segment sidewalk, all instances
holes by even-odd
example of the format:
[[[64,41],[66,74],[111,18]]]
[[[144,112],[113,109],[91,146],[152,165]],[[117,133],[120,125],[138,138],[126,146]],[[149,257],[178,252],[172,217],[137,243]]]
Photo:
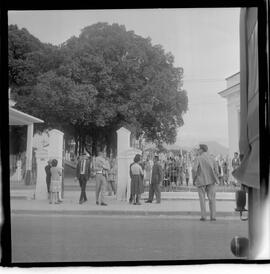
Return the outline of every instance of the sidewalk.
[[[198,200],[198,193],[194,191],[181,191],[177,192],[161,192],[162,200]],[[35,191],[35,188],[30,188],[26,189],[11,189],[10,191],[10,195],[11,199],[17,199],[28,200],[33,199]],[[235,201],[235,193],[233,192],[217,192],[216,195],[216,200],[219,201]],[[72,189],[70,189],[64,190],[64,194],[68,197],[72,196],[72,193],[77,193],[77,197],[78,197],[80,192],[80,188],[81,187],[77,186]],[[95,192],[93,186],[87,186],[86,191],[88,193]],[[148,191],[145,191],[142,195],[142,199],[147,199],[148,195]]]
[[[75,191],[64,191],[64,204],[49,204],[48,201],[33,200],[33,190],[11,190],[11,214],[30,214],[85,215],[105,215],[109,216],[116,215],[147,216],[151,215],[156,216],[200,216],[200,210],[198,194],[194,192],[162,192],[162,200],[161,204],[156,204],[155,201],[151,204],[145,203],[148,193],[143,193],[142,198],[141,205],[131,205],[125,201],[118,201],[115,196],[105,196],[106,203],[108,203],[108,206],[99,206],[95,204],[95,191],[87,191],[88,201],[80,205],[78,202],[80,194],[79,188]],[[216,202],[217,217],[225,217],[239,219],[239,213],[235,212],[234,210],[236,206],[234,197],[234,193],[217,193],[217,204]]]

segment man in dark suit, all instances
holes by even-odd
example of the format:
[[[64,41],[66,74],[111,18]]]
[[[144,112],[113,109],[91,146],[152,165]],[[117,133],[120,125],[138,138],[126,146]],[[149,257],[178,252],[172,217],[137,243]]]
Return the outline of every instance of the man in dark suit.
[[[86,184],[90,177],[90,161],[87,156],[86,153],[83,153],[80,158],[77,164],[76,173],[76,178],[77,180],[78,178],[81,189],[81,193],[79,201],[80,204],[87,201],[86,192]]]
[[[50,172],[51,166],[51,160],[50,160],[46,163],[49,163],[45,166],[46,178],[47,189],[48,195],[48,199],[50,199],[50,192],[51,176],[51,170]]]
[[[155,193],[157,202],[158,203],[162,202],[161,201],[161,197],[160,184],[161,184],[163,179],[162,168],[159,162],[159,158],[160,157],[156,156],[154,158],[154,164],[152,168],[152,172],[151,181],[149,185],[149,197],[146,203],[152,203],[154,196]]]

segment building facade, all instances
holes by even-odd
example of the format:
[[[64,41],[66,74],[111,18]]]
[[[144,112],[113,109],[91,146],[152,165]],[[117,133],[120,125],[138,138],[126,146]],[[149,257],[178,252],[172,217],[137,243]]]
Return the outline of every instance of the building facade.
[[[218,94],[227,100],[228,129],[229,145],[229,158],[232,159],[234,154],[234,152],[239,152],[239,145],[240,123],[240,74],[239,72],[237,73],[232,75],[227,78],[226,79],[227,84],[227,88]]]

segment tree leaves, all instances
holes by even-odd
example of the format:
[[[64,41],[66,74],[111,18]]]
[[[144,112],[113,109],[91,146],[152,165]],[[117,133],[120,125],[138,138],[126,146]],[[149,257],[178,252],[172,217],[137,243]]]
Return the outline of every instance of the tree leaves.
[[[150,38],[144,38],[137,35],[132,31],[126,31],[125,27],[117,24],[98,23],[84,28],[78,37],[72,37],[58,47],[42,43],[25,30],[18,30],[17,26],[9,26],[9,63],[10,83],[17,95],[18,107],[45,120],[47,126],[52,125],[66,129],[69,133],[78,131],[94,138],[103,134],[110,134],[123,125],[131,129],[137,137],[142,136],[151,141],[173,143],[175,140],[177,127],[183,125],[182,114],[186,112],[188,101],[186,92],[181,89],[182,85],[183,69],[174,67],[174,56],[170,53],[166,53],[161,45],[152,45]]]

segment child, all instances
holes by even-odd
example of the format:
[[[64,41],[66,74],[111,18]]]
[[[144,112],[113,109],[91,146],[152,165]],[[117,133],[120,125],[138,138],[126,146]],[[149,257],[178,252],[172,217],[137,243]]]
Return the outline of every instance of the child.
[[[50,189],[51,193],[50,198],[50,204],[54,203],[53,202],[53,200],[55,204],[59,204],[60,202],[58,198],[59,197],[59,193],[61,190],[61,180],[62,172],[61,168],[57,167],[58,161],[55,159],[53,159],[51,164],[52,166],[50,170],[51,172],[51,182]]]

